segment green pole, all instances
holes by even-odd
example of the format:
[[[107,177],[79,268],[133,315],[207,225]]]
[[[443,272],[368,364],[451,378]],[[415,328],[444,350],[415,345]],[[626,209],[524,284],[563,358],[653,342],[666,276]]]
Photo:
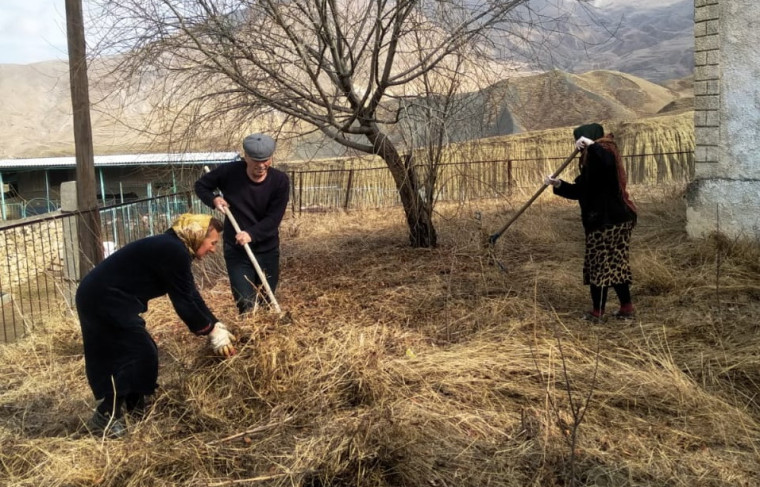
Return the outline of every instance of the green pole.
[[[147,195],[149,199],[147,206],[148,208],[149,229],[150,235],[154,235],[153,229],[154,225],[153,218],[153,213],[152,208],[153,204],[152,197],[153,199],[152,183],[148,181],[147,186]]]

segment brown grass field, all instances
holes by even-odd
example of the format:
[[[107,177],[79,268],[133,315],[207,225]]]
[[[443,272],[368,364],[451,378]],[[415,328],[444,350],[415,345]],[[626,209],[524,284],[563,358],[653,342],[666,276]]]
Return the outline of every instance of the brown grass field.
[[[64,308],[41,332],[0,349],[0,484],[10,486],[295,486],[306,487],[351,486],[754,486],[760,482],[760,337],[760,246],[717,234],[693,241],[685,233],[685,206],[680,188],[634,187],[641,214],[632,242],[633,294],[639,312],[635,321],[592,324],[579,319],[591,301],[581,279],[583,237],[577,205],[545,193],[498,241],[492,256],[481,247],[482,236],[499,228],[528,197],[440,206],[436,217],[440,246],[433,250],[409,248],[401,208],[290,218],[283,223],[282,277],[277,296],[285,316],[260,311],[244,320],[238,319],[219,260],[198,268],[198,279],[209,305],[238,336],[239,354],[226,362],[210,357],[205,340],[191,336],[164,298],[154,301],[145,319],[160,348],[160,386],[146,420],[130,424],[130,435],[118,441],[91,437],[82,426],[95,405],[85,379],[80,335],[74,311]],[[608,311],[618,302],[612,291]]]

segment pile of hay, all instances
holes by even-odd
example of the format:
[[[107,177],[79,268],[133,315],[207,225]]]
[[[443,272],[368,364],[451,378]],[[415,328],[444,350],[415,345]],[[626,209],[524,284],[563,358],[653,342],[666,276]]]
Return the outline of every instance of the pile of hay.
[[[131,424],[128,438],[108,441],[89,436],[82,426],[95,405],[84,376],[80,334],[74,313],[67,308],[49,320],[46,331],[0,349],[0,484],[12,486],[450,486],[598,485],[750,486],[760,478],[760,340],[757,333],[760,310],[760,250],[757,245],[719,236],[693,241],[685,237],[683,200],[678,192],[635,188],[641,214],[631,247],[637,320],[593,325],[578,319],[591,301],[581,283],[582,235],[577,206],[546,193],[501,237],[492,256],[482,250],[481,236],[501,226],[524,199],[441,207],[436,219],[441,245],[436,249],[409,249],[401,209],[292,218],[283,222],[282,275],[278,298],[286,317],[260,311],[244,321],[237,318],[221,263],[214,261],[198,272],[208,304],[239,337],[239,355],[223,362],[210,356],[204,340],[190,335],[165,299],[155,300],[145,318],[160,347],[160,387],[146,420]],[[617,299],[611,292],[609,310]]]

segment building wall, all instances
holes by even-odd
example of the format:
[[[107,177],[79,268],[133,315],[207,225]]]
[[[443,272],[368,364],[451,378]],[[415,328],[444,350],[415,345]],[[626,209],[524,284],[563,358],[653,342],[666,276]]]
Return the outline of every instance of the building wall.
[[[756,25],[760,20],[760,3],[756,0],[695,0],[695,110],[694,114],[695,136],[695,178],[687,190],[687,231],[691,236],[700,237],[718,230],[728,235],[760,239],[760,151],[757,146],[760,139],[760,60],[756,47],[760,44],[760,31]]]

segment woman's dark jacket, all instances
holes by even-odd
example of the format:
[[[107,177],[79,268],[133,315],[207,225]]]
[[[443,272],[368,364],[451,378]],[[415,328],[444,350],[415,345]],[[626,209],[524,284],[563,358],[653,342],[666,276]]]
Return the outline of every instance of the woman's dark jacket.
[[[163,234],[141,239],[126,245],[105,259],[84,277],[77,290],[76,303],[83,339],[86,376],[96,399],[111,395],[124,396],[135,393],[145,395],[153,394],[157,386],[158,364],[157,346],[148,332],[141,314],[148,310],[148,301],[159,296],[168,295],[177,313],[192,332],[198,335],[208,334],[218,320],[207,307],[196,288],[192,271],[192,258],[188,250],[172,229]]]
[[[165,233],[141,239],[128,244],[105,259],[85,276],[78,287],[76,300],[79,313],[99,318],[105,326],[116,326],[123,321],[131,321],[131,318],[147,311],[149,300],[167,294],[179,316],[194,334],[207,334],[218,320],[209,309],[197,290],[192,272],[192,258],[188,250],[172,229]]]
[[[579,176],[575,178],[574,183],[570,183],[563,180],[560,186],[553,190],[556,195],[570,199],[579,201],[583,226],[586,233],[603,228],[604,226],[636,220],[636,213],[625,203],[619,182],[615,157],[611,152],[604,149],[600,144],[596,143],[587,147],[586,163],[581,167]]]

